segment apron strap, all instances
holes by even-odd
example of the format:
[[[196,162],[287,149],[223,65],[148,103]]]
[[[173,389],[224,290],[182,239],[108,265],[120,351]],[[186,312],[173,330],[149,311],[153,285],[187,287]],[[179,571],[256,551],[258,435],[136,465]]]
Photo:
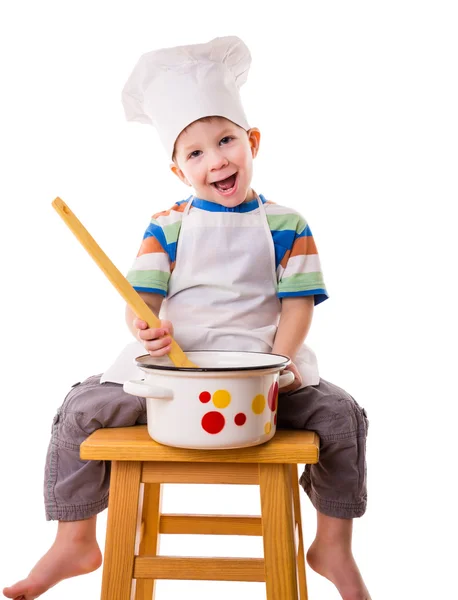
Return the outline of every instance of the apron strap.
[[[253,190],[259,205],[261,217],[263,221],[263,227],[267,237],[271,261],[272,270],[272,277],[275,290],[277,290],[278,284],[277,280],[275,251],[272,234],[270,228],[267,217],[266,211],[262,201],[258,194]]]
[[[183,213],[183,217],[187,216],[191,207],[191,205],[193,201],[195,198],[195,196],[191,195],[189,200],[187,204]]]

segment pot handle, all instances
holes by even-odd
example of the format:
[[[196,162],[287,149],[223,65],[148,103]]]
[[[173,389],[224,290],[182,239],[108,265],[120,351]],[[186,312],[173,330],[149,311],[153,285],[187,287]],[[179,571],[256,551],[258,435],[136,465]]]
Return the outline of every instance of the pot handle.
[[[291,371],[287,371],[279,376],[279,388],[285,387],[292,383],[294,381],[295,377],[294,373]]]
[[[173,391],[169,389],[154,385],[150,383],[145,383],[145,380],[128,380],[123,385],[123,390],[127,393],[135,396],[147,398],[169,399],[169,400],[173,399]]]

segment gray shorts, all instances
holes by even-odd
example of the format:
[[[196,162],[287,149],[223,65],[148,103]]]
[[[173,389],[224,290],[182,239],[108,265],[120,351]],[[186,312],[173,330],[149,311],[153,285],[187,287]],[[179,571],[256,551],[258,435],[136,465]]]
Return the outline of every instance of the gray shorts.
[[[108,504],[110,462],[80,460],[79,445],[94,431],[103,427],[120,427],[146,423],[146,410],[145,399],[126,394],[121,385],[112,383],[99,384],[100,374],[74,385],[53,420],[52,433],[46,461],[44,488],[46,516],[48,520],[72,521],[88,518],[104,510]],[[326,515],[341,518],[355,518],[365,513],[367,499],[365,450],[368,422],[366,413],[347,392],[321,378],[320,384],[279,396],[277,428],[313,430],[320,436],[320,461],[314,465],[306,465],[300,482],[315,508]]]

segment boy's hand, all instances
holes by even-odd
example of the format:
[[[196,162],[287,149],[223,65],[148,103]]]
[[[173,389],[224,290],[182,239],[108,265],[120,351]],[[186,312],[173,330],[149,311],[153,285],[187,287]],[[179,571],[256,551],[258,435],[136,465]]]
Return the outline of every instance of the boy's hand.
[[[173,336],[173,326],[171,322],[166,320],[161,320],[161,328],[149,328],[146,322],[140,319],[136,318],[133,322],[134,327],[138,330],[137,337],[143,344],[148,353],[152,356],[156,357],[163,356],[169,352],[171,348],[171,336]]]
[[[302,384],[302,378],[295,364],[292,361],[289,366],[288,366],[283,370],[289,370],[294,374],[295,378],[293,382],[287,386],[280,389],[280,394],[288,393],[294,391],[299,388]]]

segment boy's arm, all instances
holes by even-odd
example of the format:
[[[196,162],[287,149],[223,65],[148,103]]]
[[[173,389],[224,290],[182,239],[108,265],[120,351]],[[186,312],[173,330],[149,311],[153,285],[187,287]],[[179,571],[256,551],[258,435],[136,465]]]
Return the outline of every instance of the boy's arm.
[[[272,351],[274,353],[288,356],[293,361],[296,354],[303,343],[309,331],[313,314],[314,302],[314,296],[306,296],[304,297],[287,297],[282,299],[282,308],[278,327]],[[294,381],[286,387],[282,388],[281,392],[286,393],[294,391],[300,387],[302,383],[302,378],[294,362],[286,369],[290,369],[295,376]]]
[[[138,292],[140,296],[145,302],[155,315],[158,316],[162,302],[164,298],[161,294],[153,293],[142,292]],[[137,338],[138,330],[134,327],[133,322],[136,316],[130,307],[127,304],[125,313],[126,321],[127,325],[133,336]]]
[[[302,296],[300,297],[286,297],[282,299],[282,310],[272,351],[274,353],[285,355],[289,357],[293,360],[297,352],[302,345],[309,331],[313,315],[314,301],[314,296]]]

